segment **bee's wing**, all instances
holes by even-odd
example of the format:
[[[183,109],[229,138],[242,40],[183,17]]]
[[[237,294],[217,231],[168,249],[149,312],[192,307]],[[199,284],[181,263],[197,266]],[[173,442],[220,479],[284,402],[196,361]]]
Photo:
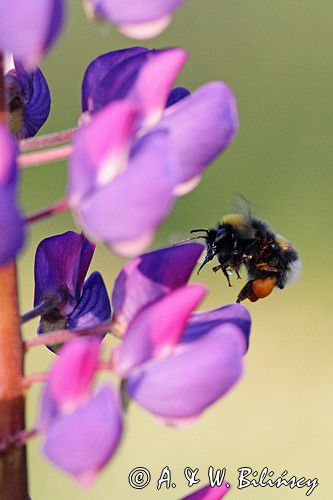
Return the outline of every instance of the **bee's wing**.
[[[236,213],[239,213],[243,215],[246,221],[250,221],[252,217],[252,204],[244,197],[240,194],[238,193],[233,195],[231,204],[232,206],[232,211]]]

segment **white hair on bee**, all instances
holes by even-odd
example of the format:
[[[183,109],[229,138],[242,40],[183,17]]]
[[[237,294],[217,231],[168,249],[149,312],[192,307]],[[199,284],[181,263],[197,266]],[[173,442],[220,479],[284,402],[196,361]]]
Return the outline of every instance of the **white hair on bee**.
[[[302,263],[299,257],[298,259],[290,263],[289,268],[286,274],[286,282],[285,280],[286,285],[288,285],[294,283],[300,276],[302,272]]]

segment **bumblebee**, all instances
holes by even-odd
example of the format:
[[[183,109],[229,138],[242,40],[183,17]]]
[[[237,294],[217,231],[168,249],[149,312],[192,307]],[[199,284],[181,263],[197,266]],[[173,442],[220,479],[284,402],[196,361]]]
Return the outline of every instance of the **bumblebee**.
[[[280,235],[274,232],[272,228],[265,222],[253,217],[250,212],[246,201],[242,200],[242,210],[238,213],[234,213],[224,216],[215,228],[205,229],[194,229],[190,233],[202,232],[206,234],[189,239],[204,239],[207,247],[206,256],[199,269],[198,274],[207,263],[217,257],[219,264],[211,269],[215,272],[222,271],[226,278],[229,286],[231,287],[230,276],[234,270],[238,279],[242,278],[239,273],[241,267],[244,266],[247,272],[248,280],[238,295],[236,303],[249,299],[252,303],[271,294],[274,287],[282,289],[288,284],[297,279],[301,271],[301,263],[298,254],[290,242]]]

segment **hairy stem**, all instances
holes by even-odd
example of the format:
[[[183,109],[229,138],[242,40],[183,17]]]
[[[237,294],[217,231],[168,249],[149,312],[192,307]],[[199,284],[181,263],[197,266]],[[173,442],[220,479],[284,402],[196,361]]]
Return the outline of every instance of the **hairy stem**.
[[[57,145],[62,143],[71,141],[74,137],[78,128],[69,129],[53,133],[36,137],[21,140],[19,146],[21,151],[27,151],[31,150],[44,148]]]
[[[15,263],[11,262],[0,267],[0,286],[5,293],[0,293],[0,434],[2,441],[11,442],[13,437],[25,429],[25,402],[22,384],[23,372],[23,346],[20,331],[20,325],[18,309],[18,303],[16,273]],[[24,446],[17,448],[10,448],[2,453],[0,461],[0,500],[26,500],[28,496],[27,481],[26,448]]]
[[[66,199],[63,199],[58,201],[46,208],[42,210],[35,213],[29,215],[25,218],[25,222],[28,224],[36,222],[48,217],[55,215],[64,211],[68,209],[68,203]]]
[[[16,267],[14,261],[0,265],[0,399],[0,436],[1,440],[7,441],[25,429],[25,399],[22,385],[24,352],[20,329]],[[22,447],[6,450],[1,454],[0,461],[0,500],[28,500],[27,464],[26,459],[26,446]],[[0,51],[0,124],[6,124],[6,111],[5,100],[3,55]]]
[[[35,152],[22,154],[18,156],[17,162],[19,167],[28,167],[41,165],[61,160],[66,159],[71,155],[73,149],[71,145],[67,145],[57,148],[49,149]]]
[[[48,333],[39,335],[39,336],[28,339],[25,342],[25,348],[28,349],[38,346],[51,346],[71,341],[72,339],[88,336],[101,335],[111,331],[112,325],[112,321],[107,321],[92,327],[74,330],[62,330],[55,332]]]

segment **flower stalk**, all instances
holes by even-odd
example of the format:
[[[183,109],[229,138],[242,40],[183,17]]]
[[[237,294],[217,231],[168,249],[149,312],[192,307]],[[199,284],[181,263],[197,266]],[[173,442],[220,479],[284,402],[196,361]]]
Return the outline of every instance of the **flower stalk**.
[[[106,332],[110,332],[112,327],[112,322],[106,321],[92,327],[74,330],[60,330],[55,332],[43,334],[36,337],[30,338],[25,340],[24,344],[26,350],[38,346],[51,346],[56,345],[60,343],[65,343],[77,338],[96,335],[96,336],[105,334]]]
[[[47,217],[57,215],[55,214],[61,213],[66,210],[67,210],[68,206],[68,203],[66,199],[63,199],[56,202],[48,207],[30,215],[28,215],[25,219],[25,223],[30,224],[39,221]]]
[[[36,137],[34,137],[22,140],[19,145],[22,152],[26,151],[39,149],[54,146],[61,144],[65,142],[70,142],[74,137],[76,133],[77,127],[57,132]]]
[[[2,441],[11,441],[14,436],[25,430],[25,399],[22,385],[24,352],[20,329],[20,322],[18,304],[18,296],[16,266],[14,260],[0,266],[0,288],[6,292],[0,294],[0,437]],[[26,500],[28,496],[28,490],[26,446],[5,450],[0,459],[0,499],[5,500]],[[3,54],[0,52],[0,123],[6,123],[6,110],[5,103]]]
[[[0,432],[1,440],[11,443],[13,436],[25,430],[25,399],[22,385],[23,371],[23,345],[21,340],[17,290],[16,267],[14,261],[0,267],[0,286],[7,292],[0,294]],[[24,500],[28,498],[27,481],[26,448],[22,446],[7,449],[3,453],[0,460],[0,498],[4,500]]]
[[[40,151],[29,153],[25,153],[20,155],[17,160],[19,167],[26,167],[37,166],[61,160],[66,159],[71,155],[72,151],[72,145],[66,145],[58,148],[48,149]]]

